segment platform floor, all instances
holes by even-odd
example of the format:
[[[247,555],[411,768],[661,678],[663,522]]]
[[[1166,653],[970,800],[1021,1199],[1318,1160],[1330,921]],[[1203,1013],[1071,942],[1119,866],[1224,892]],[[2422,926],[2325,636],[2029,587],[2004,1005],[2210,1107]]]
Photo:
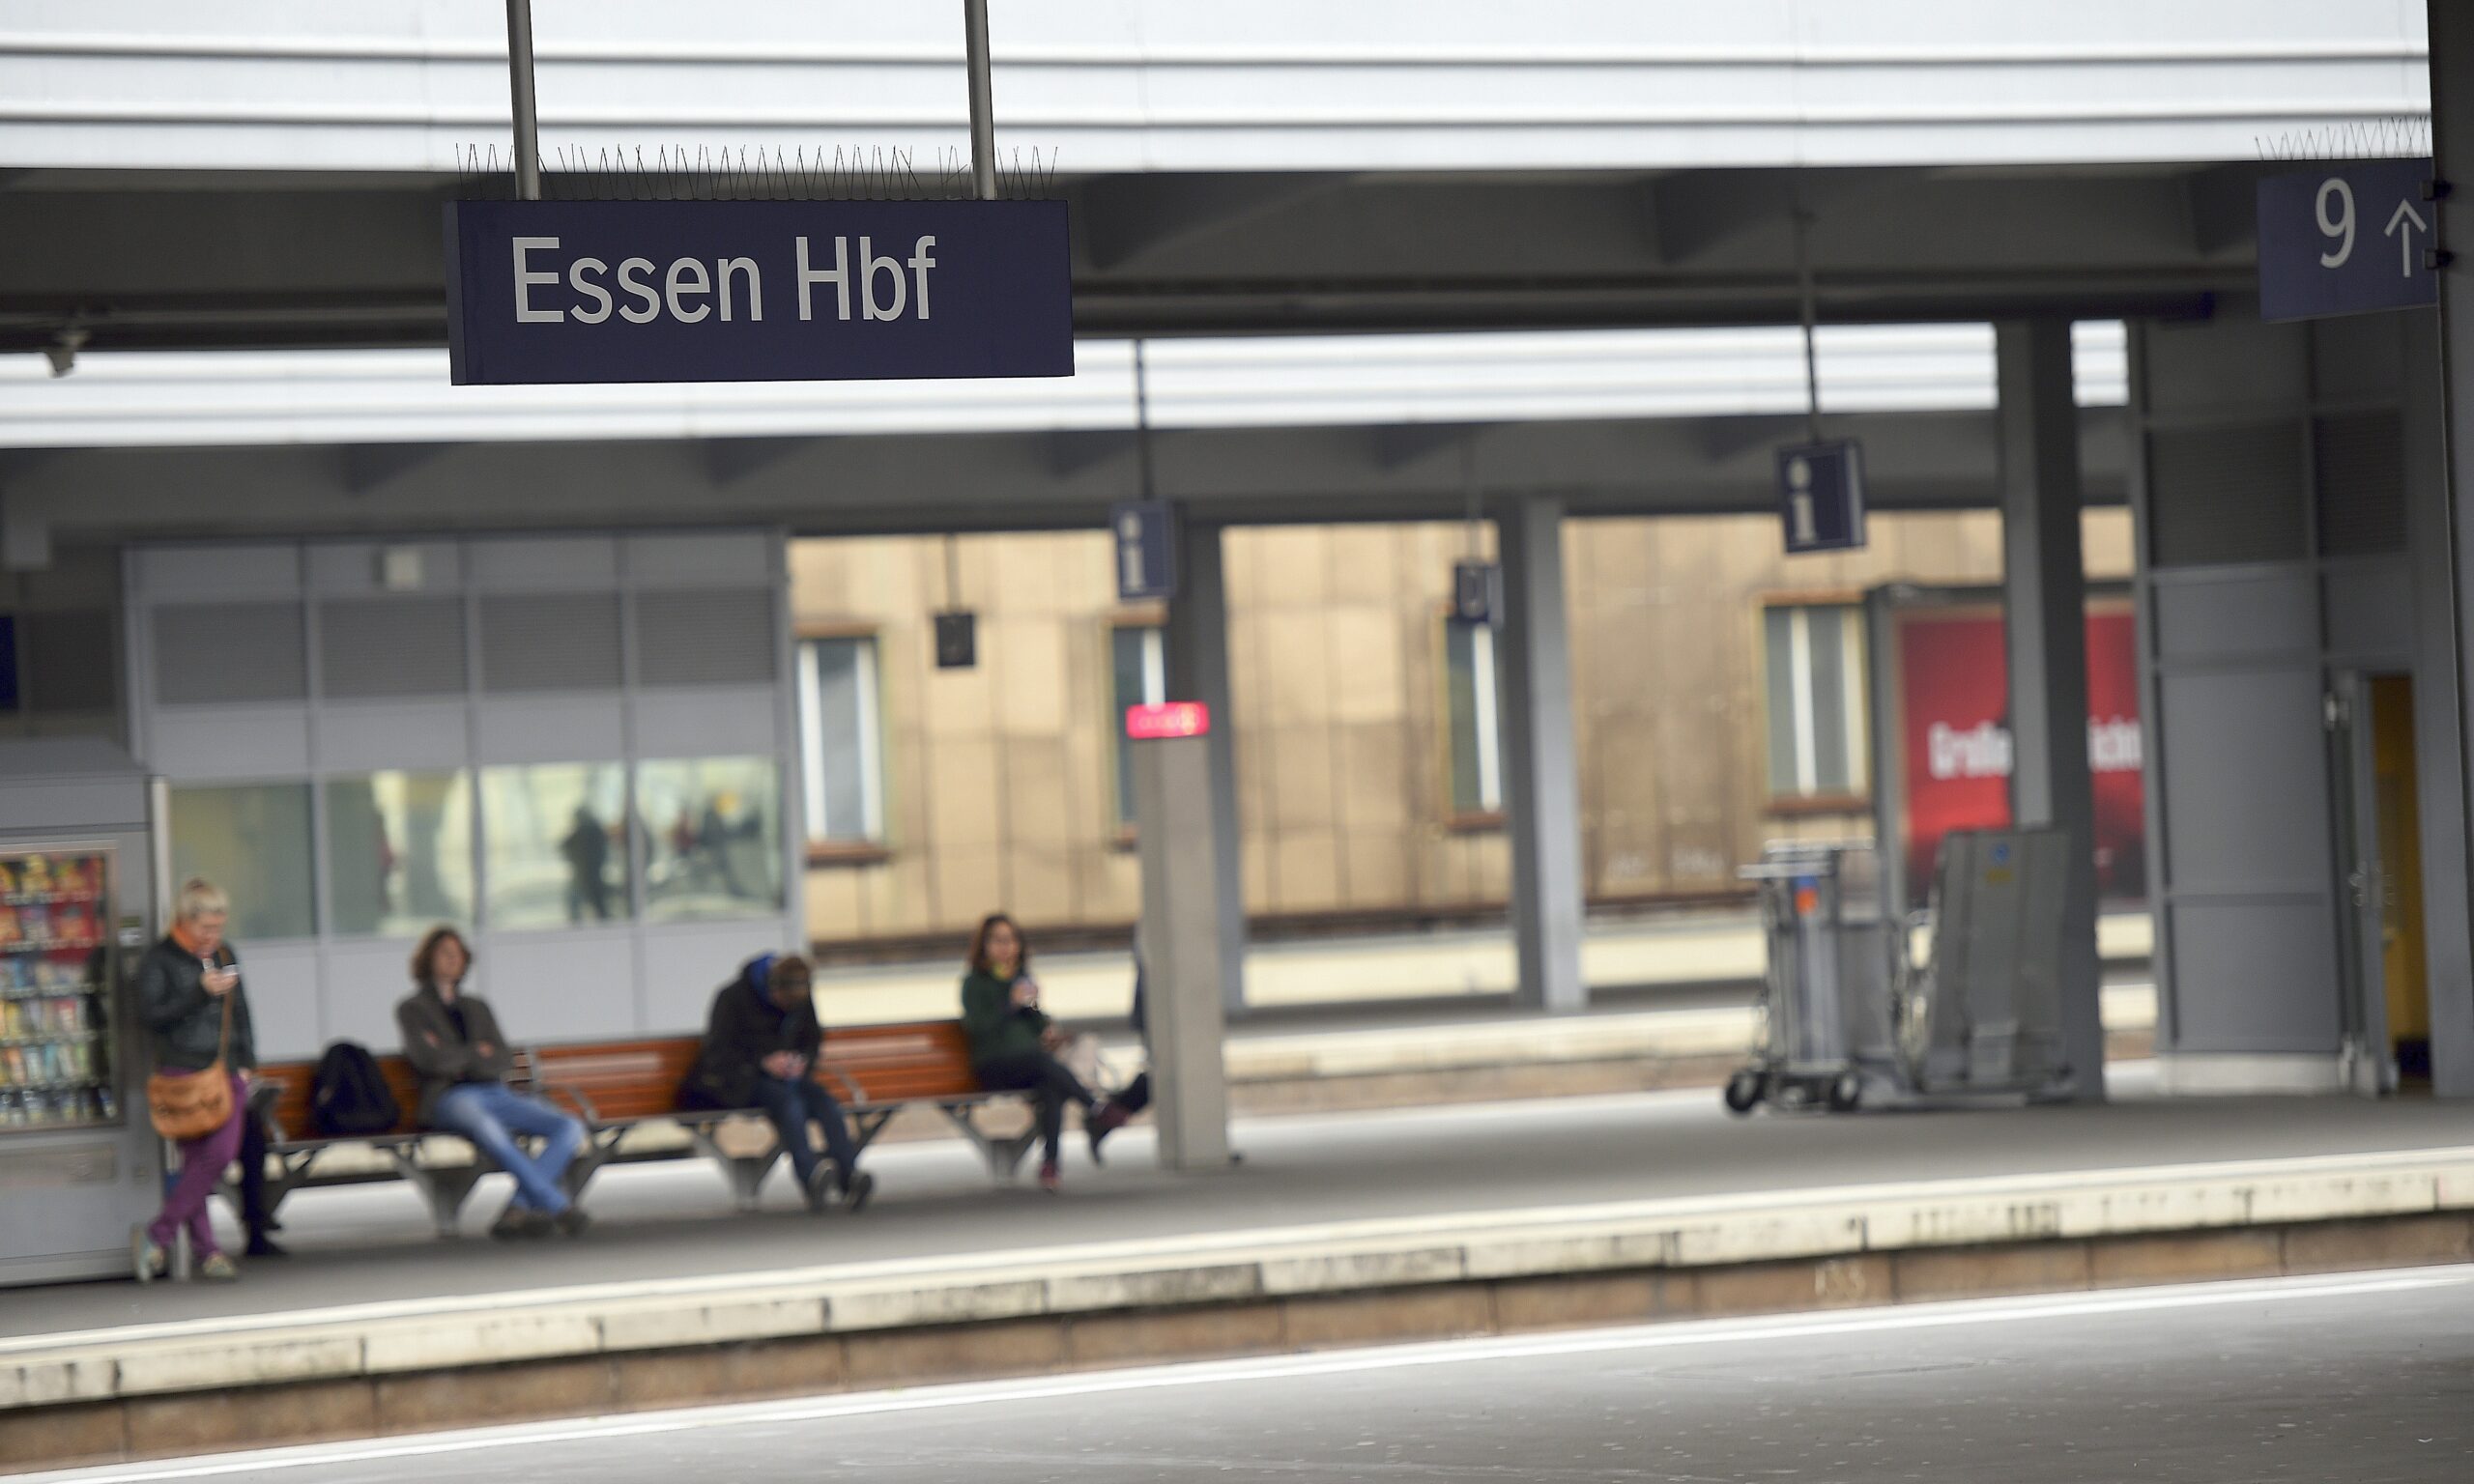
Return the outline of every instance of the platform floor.
[[[1237,1127],[1244,1162],[1223,1173],[1178,1176],[1157,1170],[1148,1129],[1129,1129],[1108,1147],[1109,1167],[1095,1170],[1074,1137],[1062,1195],[993,1185],[964,1148],[944,1142],[887,1147],[870,1156],[880,1185],[876,1206],[859,1217],[807,1215],[778,1174],[761,1213],[735,1214],[719,1174],[693,1162],[608,1171],[591,1190],[597,1226],[581,1241],[517,1245],[432,1239],[416,1197],[395,1185],[306,1192],[285,1209],[292,1258],[250,1265],[241,1284],[139,1287],[125,1281],[10,1291],[0,1305],[0,1336],[27,1337],[362,1305],[494,1294],[547,1296],[560,1287],[1191,1236],[1663,1197],[1815,1191],[1901,1182],[2453,1147],[2474,1142],[2474,1112],[2454,1102],[2338,1099],[2162,1100],[2143,1096],[2153,1069],[2134,1063],[2114,1069],[2118,1100],[2106,1106],[1731,1119],[1702,1091],[1248,1120]],[[494,1176],[475,1199],[468,1229],[477,1232],[496,1212],[507,1183]]]

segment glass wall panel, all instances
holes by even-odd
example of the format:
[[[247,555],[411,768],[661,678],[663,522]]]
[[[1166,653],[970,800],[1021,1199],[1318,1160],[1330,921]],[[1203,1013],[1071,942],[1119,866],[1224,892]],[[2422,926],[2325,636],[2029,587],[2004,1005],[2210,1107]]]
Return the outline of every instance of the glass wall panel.
[[[175,786],[168,791],[174,888],[195,875],[206,877],[223,889],[232,903],[227,933],[244,944],[249,939],[306,938],[315,932],[310,789],[306,783]]]
[[[625,771],[618,763],[558,763],[494,766],[481,771],[486,922],[496,929],[548,928],[627,920],[631,916],[628,856],[624,835]]]
[[[647,915],[652,921],[680,921],[764,915],[782,910],[782,862],[777,767],[772,760],[757,757],[645,761],[639,765],[637,808],[647,837]]]
[[[388,772],[329,780],[326,784],[331,930],[340,935],[414,936],[440,923],[470,926],[473,908],[472,802],[470,774],[462,772]]]

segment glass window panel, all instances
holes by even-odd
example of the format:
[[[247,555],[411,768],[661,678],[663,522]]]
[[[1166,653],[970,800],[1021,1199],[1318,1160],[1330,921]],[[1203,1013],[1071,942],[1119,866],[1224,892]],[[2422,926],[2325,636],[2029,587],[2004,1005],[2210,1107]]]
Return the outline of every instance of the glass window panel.
[[[862,638],[813,640],[808,645],[813,690],[812,735],[808,756],[808,837],[819,842],[868,842],[880,834],[881,801],[876,797],[877,732],[874,639]]]
[[[1492,721],[1482,716],[1477,671],[1477,625],[1448,620],[1446,627],[1452,808],[1458,814],[1482,813],[1491,806],[1485,796],[1484,773],[1481,752],[1481,727]]]
[[[493,928],[532,928],[624,920],[630,916],[628,857],[623,831],[625,795],[623,767],[616,762],[493,766],[481,771],[486,918]]]
[[[340,935],[414,936],[441,923],[470,924],[473,905],[470,774],[461,772],[387,772],[326,782],[331,930]]]
[[[638,769],[638,813],[647,837],[646,901],[648,920],[678,921],[766,915],[783,910],[777,769],[769,758],[739,757],[642,762]]]
[[[1803,792],[1798,765],[1798,728],[1801,721],[1793,658],[1793,630],[1797,611],[1790,608],[1769,608],[1764,614],[1764,660],[1769,789],[1774,796],[1792,796]]]
[[[1844,609],[1817,608],[1807,611],[1811,680],[1810,712],[1815,760],[1813,789],[1821,794],[1843,794],[1853,791],[1849,738],[1849,682]]]
[[[1147,626],[1120,626],[1111,631],[1112,664],[1111,707],[1108,731],[1115,757],[1118,823],[1132,825],[1136,816],[1135,786],[1132,754],[1124,736],[1124,713],[1133,706],[1165,700],[1165,688],[1155,683],[1161,671],[1163,639],[1159,629]]]
[[[310,790],[307,783],[177,786],[168,791],[174,885],[199,875],[220,886],[232,901],[228,931],[236,940],[310,937],[315,931]]]

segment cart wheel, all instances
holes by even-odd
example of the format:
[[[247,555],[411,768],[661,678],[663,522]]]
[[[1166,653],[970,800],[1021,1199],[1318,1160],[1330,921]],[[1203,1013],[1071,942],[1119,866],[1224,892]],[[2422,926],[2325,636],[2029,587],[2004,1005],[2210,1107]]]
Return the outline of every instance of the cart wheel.
[[[1827,1105],[1832,1112],[1852,1111],[1859,1106],[1864,1084],[1860,1075],[1853,1070],[1840,1073],[1830,1084],[1827,1095]]]
[[[1739,1070],[1731,1076],[1724,1089],[1723,1099],[1728,1111],[1738,1115],[1748,1115],[1762,1099],[1764,1090],[1762,1074],[1748,1069]]]

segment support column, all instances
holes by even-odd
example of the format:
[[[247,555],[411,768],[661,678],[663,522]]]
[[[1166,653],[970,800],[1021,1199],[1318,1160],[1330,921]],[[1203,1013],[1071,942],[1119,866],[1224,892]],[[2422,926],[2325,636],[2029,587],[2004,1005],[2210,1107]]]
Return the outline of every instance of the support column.
[[[1164,642],[1168,699],[1201,701],[1210,710],[1209,783],[1218,864],[1220,979],[1223,1008],[1232,1018],[1244,1014],[1247,937],[1240,823],[1237,804],[1235,738],[1223,545],[1223,527],[1194,521],[1181,508],[1177,525],[1177,588],[1170,602]]]
[[[2418,556],[2416,612],[2419,633],[2444,635],[2448,653],[2440,664],[2416,666],[2417,746],[2446,758],[2447,778],[2428,756],[2421,764],[2427,949],[2434,1092],[2444,1097],[2474,1097],[2474,987],[2464,956],[2474,903],[2468,881],[2474,879],[2474,818],[2469,818],[2469,769],[2474,769],[2474,614],[2467,600],[2474,574],[2465,529],[2474,509],[2474,14],[2450,0],[2431,0],[2429,15],[2435,174],[2458,187],[2454,195],[2436,203],[2435,240],[2456,256],[2440,270],[2436,379],[2429,356],[2431,342],[2418,326],[2407,326],[2404,405],[2409,499],[2418,468],[2428,471],[2433,431],[2441,436],[2440,499],[2411,529]]]
[[[2105,1092],[2094,860],[2094,804],[2088,751],[2085,585],[2081,520],[2083,501],[2069,320],[2057,318],[2000,324],[1996,328],[2008,704],[2014,755],[2011,787],[2012,817],[2019,825],[2062,828],[2072,839],[2061,960],[2056,970],[2063,1058],[2070,1068],[2073,1100],[2102,1101]]]
[[[1500,708],[1512,869],[1512,917],[1519,975],[1514,1000],[1524,1007],[1561,1013],[1586,1009],[1587,989],[1579,964],[1585,913],[1566,593],[1561,538],[1562,501],[1532,499],[1508,506],[1495,518],[1505,581],[1505,619],[1497,643]]]

